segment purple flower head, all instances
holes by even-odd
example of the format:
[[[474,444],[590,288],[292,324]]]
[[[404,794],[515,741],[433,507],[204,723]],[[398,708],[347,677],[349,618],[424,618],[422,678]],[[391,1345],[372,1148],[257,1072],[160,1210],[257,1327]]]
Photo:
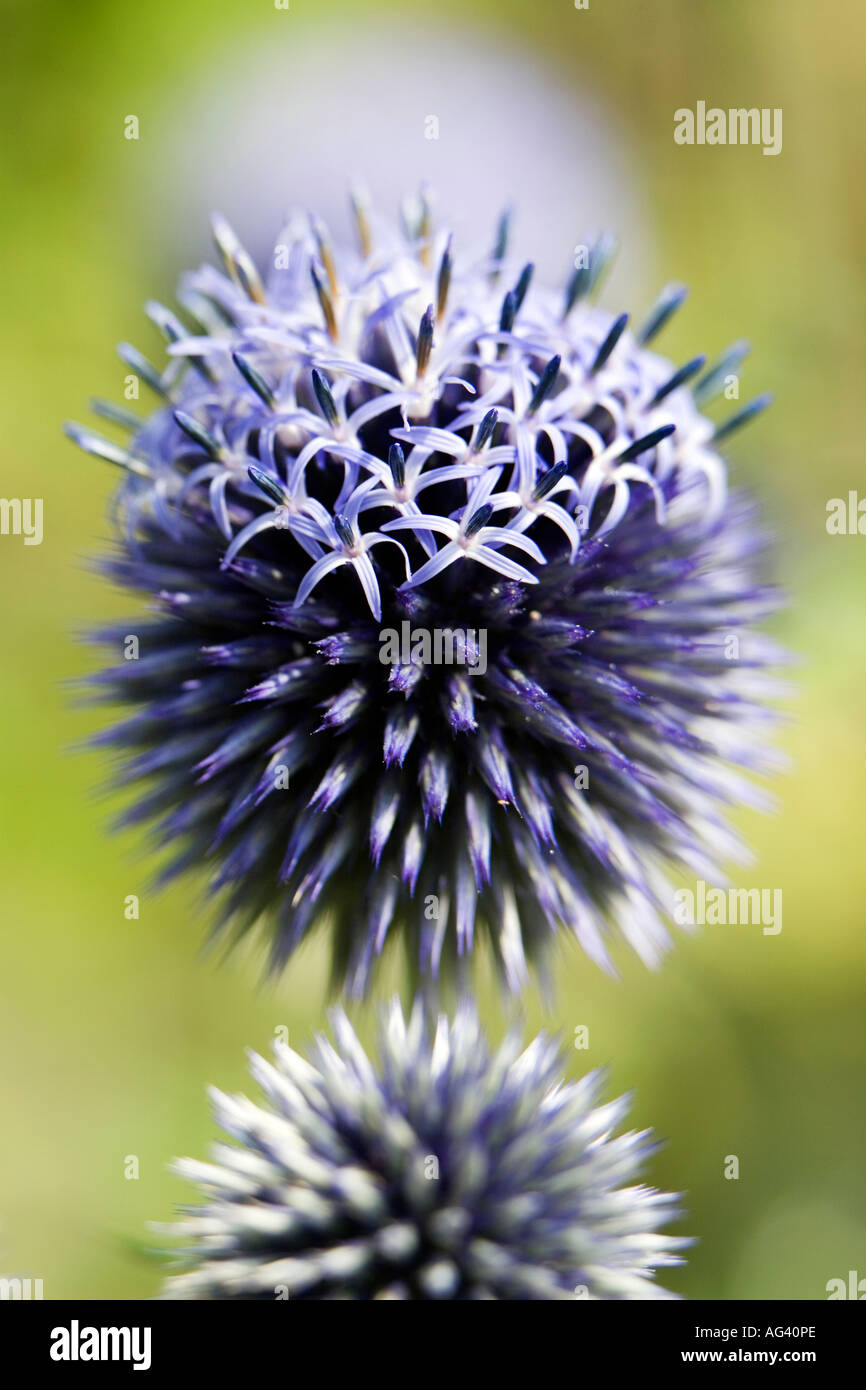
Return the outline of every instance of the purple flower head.
[[[155,304],[148,311],[168,342],[166,365],[158,368],[127,347],[123,359],[158,400],[146,420],[105,405],[99,411],[129,431],[124,444],[72,425],[76,442],[124,470],[116,500],[117,546],[102,568],[116,583],[147,596],[155,616],[101,634],[114,648],[132,630],[140,652],[94,677],[99,691],[130,704],[130,717],[100,737],[120,755],[119,782],[144,788],[126,821],[153,820],[171,857],[168,874],[203,865],[221,905],[218,925],[239,936],[263,916],[277,968],[319,923],[329,922],[337,978],[362,993],[387,942],[402,940],[415,970],[434,976],[486,942],[510,988],[517,990],[559,932],[572,935],[592,958],[609,967],[609,941],[620,934],[651,964],[668,943],[669,867],[718,881],[721,862],[740,852],[721,808],[760,799],[745,774],[768,772],[765,668],[778,654],[753,628],[776,603],[757,575],[764,540],[747,499],[729,489],[719,442],[765,403],[759,399],[716,426],[699,409],[739,366],[741,344],[708,369],[699,357],[678,368],[647,347],[684,295],[669,288],[637,332],[590,302],[608,250],[599,243],[560,293],[535,285],[531,268],[509,265],[505,222],[490,253],[462,262],[422,201],[399,234],[357,206],[358,249],[337,251],[319,223],[294,222],[277,248],[267,284],[223,220],[214,222],[223,271],[206,266],[180,282],[181,317]]]
[[[204,1190],[204,1203],[183,1208],[182,1220],[163,1229],[185,1242],[178,1256],[186,1271],[168,1278],[164,1298],[217,1300],[424,1299],[616,1300],[670,1298],[653,1279],[656,1269],[681,1263],[678,1251],[690,1241],[660,1231],[680,1215],[677,1196],[632,1183],[655,1146],[648,1131],[612,1136],[628,1109],[628,1097],[599,1105],[603,1076],[593,1071],[574,1084],[563,1082],[559,1047],[542,1034],[524,1050],[516,1034],[492,1050],[470,1006],[429,1028],[419,1004],[406,1021],[397,1002],[383,1016],[377,1062],[368,1057],[342,1012],[334,1018],[335,1045],[320,1036],[309,1061],[278,1043],[273,1065],[252,1054],[251,1070],[265,1097],[263,1102],[212,1092],[217,1121],[231,1142],[215,1146],[212,1163],[180,1160],[175,1171]]]

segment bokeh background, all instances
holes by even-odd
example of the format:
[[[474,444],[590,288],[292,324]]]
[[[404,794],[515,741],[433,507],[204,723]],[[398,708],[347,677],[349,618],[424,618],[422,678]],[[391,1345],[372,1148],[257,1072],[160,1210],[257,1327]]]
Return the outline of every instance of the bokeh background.
[[[308,949],[278,986],[261,987],[255,952],[222,966],[197,954],[204,929],[193,884],[153,897],[141,837],[109,838],[97,758],[73,752],[96,718],[71,708],[63,681],[87,669],[93,655],[72,640],[77,628],[130,612],[83,564],[104,538],[111,469],[81,455],[59,436],[63,417],[84,418],[90,394],[120,398],[123,370],[111,351],[120,338],[156,350],[140,304],[169,294],[177,271],[207,252],[203,214],[218,201],[253,242],[270,234],[272,217],[296,196],[336,207],[347,179],[361,174],[386,204],[427,176],[441,183],[440,204],[473,236],[481,224],[472,197],[474,170],[490,222],[499,189],[512,191],[523,238],[536,231],[552,271],[558,238],[563,275],[583,231],[611,222],[624,248],[604,302],[641,312],[667,279],[689,282],[693,297],[663,341],[677,361],[745,335],[754,343],[743,394],[774,390],[777,405],[730,448],[733,475],[757,489],[778,535],[777,571],[792,600],[775,631],[803,660],[783,742],[794,769],[778,783],[779,814],[741,818],[757,860],[739,882],[784,889],[784,930],[772,938],[755,927],[708,928],[679,944],[657,975],[625,956],[616,982],[574,953],[562,954],[552,1009],[529,997],[528,1026],[589,1027],[589,1051],[568,1050],[570,1070],[609,1063],[611,1093],[634,1089],[636,1122],[667,1138],[651,1180],[688,1193],[685,1224],[700,1242],[670,1284],[691,1298],[824,1298],[828,1279],[866,1270],[864,1079],[866,734],[863,717],[866,538],[825,533],[826,500],[865,488],[863,459],[865,54],[859,0],[593,1],[581,12],[569,0],[293,1],[285,12],[264,0],[153,0],[145,5],[4,0],[0,224],[4,331],[0,336],[2,494],[45,498],[45,540],[39,548],[2,536],[0,1075],[0,1266],[44,1280],[45,1298],[150,1297],[159,1283],[146,1226],[188,1195],[164,1165],[173,1154],[203,1155],[213,1133],[203,1086],[242,1087],[245,1045],[263,1049],[280,1026],[301,1046],[324,1015],[326,974],[322,948]],[[677,147],[672,112],[697,103],[783,108],[784,150],[774,159],[754,147]],[[439,142],[424,141],[424,117],[441,114]],[[141,894],[141,919],[125,920],[124,897]],[[140,141],[123,139],[125,115],[140,116]],[[484,1012],[498,1029],[501,1009],[487,988]],[[730,1154],[740,1158],[739,1181],[723,1177]],[[124,1177],[127,1156],[138,1157],[138,1179]]]

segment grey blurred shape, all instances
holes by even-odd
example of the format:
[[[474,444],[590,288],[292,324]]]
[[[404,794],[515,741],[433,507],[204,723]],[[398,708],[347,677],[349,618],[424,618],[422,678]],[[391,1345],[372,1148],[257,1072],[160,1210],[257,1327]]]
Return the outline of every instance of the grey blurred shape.
[[[602,108],[597,99],[571,86],[539,56],[473,26],[422,23],[398,14],[359,26],[350,21],[301,31],[288,13],[274,11],[271,36],[250,41],[187,81],[183,95],[161,121],[163,147],[152,149],[151,180],[158,182],[158,205],[172,207],[171,218],[150,216],[154,236],[167,239],[172,263],[208,254],[207,220],[213,209],[223,211],[257,258],[266,259],[289,210],[301,207],[317,211],[338,238],[349,234],[347,187],[358,181],[389,215],[424,183],[433,188],[438,214],[454,228],[457,242],[486,248],[503,207],[514,205],[513,252],[534,260],[544,278],[563,279],[573,266],[574,248],[602,229],[612,231],[622,247],[611,285],[618,300],[648,301],[654,288],[644,282],[652,251],[640,183],[614,112]],[[438,121],[438,139],[427,138],[433,117]]]

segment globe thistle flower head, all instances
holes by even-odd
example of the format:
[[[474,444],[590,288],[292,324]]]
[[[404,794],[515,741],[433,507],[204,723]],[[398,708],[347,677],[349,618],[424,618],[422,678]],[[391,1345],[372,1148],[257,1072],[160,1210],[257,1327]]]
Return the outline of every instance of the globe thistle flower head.
[[[159,398],[146,420],[100,404],[101,412],[130,431],[124,444],[72,425],[75,441],[124,470],[115,503],[117,546],[102,568],[117,583],[148,596],[157,616],[137,624],[139,659],[120,661],[94,679],[99,692],[131,704],[131,716],[97,740],[120,755],[119,782],[146,786],[125,821],[152,820],[172,859],[167,874],[206,864],[224,927],[236,938],[264,915],[277,969],[319,923],[329,922],[337,978],[362,993],[387,942],[402,938],[414,969],[429,976],[468,958],[482,939],[514,991],[563,930],[605,967],[618,934],[652,965],[667,945],[668,865],[718,882],[721,862],[741,852],[721,810],[726,803],[761,803],[744,773],[767,771],[764,668],[777,654],[753,629],[775,601],[755,575],[764,541],[748,501],[729,489],[720,442],[766,403],[760,398],[717,427],[699,410],[744,356],[739,343],[709,370],[700,356],[677,368],[648,347],[685,294],[669,287],[638,331],[590,302],[610,250],[599,242],[557,293],[536,285],[531,267],[509,264],[505,219],[489,252],[464,262],[423,199],[396,232],[357,204],[358,248],[338,251],[315,219],[288,227],[266,282],[222,219],[214,222],[223,271],[206,266],[180,282],[182,318],[154,303],[147,311],[168,342],[165,368],[122,346],[123,361]],[[117,649],[130,624],[98,634]]]
[[[213,1092],[217,1121],[233,1142],[216,1146],[212,1164],[181,1159],[175,1171],[205,1190],[204,1203],[184,1208],[181,1222],[163,1229],[185,1241],[178,1257],[186,1270],[167,1279],[164,1297],[191,1299],[647,1299],[673,1296],[654,1281],[655,1270],[682,1262],[677,1252],[689,1241],[660,1232],[678,1213],[677,1197],[632,1183],[653,1147],[648,1132],[613,1135],[629,1106],[627,1097],[599,1105],[602,1077],[595,1071],[574,1084],[562,1082],[559,1047],[542,1034],[524,1050],[516,1034],[492,1050],[468,1004],[430,1028],[418,1003],[406,1020],[396,1001],[383,1016],[377,1062],[369,1058],[342,1012],[334,1018],[335,1045],[320,1036],[308,1062],[278,1042],[273,1065],[252,1054],[252,1073],[264,1092],[264,1102]]]

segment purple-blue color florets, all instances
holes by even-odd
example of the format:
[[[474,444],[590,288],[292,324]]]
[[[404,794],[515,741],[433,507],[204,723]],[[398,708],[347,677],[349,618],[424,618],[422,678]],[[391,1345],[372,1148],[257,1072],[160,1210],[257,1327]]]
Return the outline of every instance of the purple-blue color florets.
[[[360,993],[388,940],[403,939],[415,968],[433,976],[486,941],[511,989],[563,930],[604,966],[617,933],[652,964],[668,942],[669,866],[717,881],[721,862],[739,852],[721,808],[758,799],[744,773],[767,771],[764,668],[777,654],[752,628],[775,604],[755,574],[764,542],[749,501],[729,488],[719,440],[761,407],[760,399],[715,427],[699,408],[734,373],[745,350],[737,344],[711,369],[698,357],[678,369],[647,347],[683,296],[669,288],[638,331],[589,302],[607,253],[600,244],[575,268],[563,295],[535,285],[530,267],[509,266],[504,223],[492,253],[462,263],[422,202],[399,235],[357,207],[358,249],[337,253],[319,223],[294,222],[278,246],[266,285],[224,221],[214,223],[224,270],[205,267],[181,281],[181,317],[156,304],[148,311],[168,342],[167,366],[156,368],[128,347],[121,352],[133,375],[158,394],[157,409],[144,421],[108,405],[101,412],[130,431],[125,444],[70,426],[78,443],[126,470],[116,501],[117,549],[103,567],[118,584],[148,596],[157,616],[100,634],[114,645],[136,632],[140,651],[95,678],[101,690],[131,705],[131,716],[101,738],[123,757],[119,780],[144,789],[126,820],[152,820],[171,855],[170,873],[206,864],[226,928],[240,934],[264,915],[276,967],[322,922],[329,922],[337,976]]]

